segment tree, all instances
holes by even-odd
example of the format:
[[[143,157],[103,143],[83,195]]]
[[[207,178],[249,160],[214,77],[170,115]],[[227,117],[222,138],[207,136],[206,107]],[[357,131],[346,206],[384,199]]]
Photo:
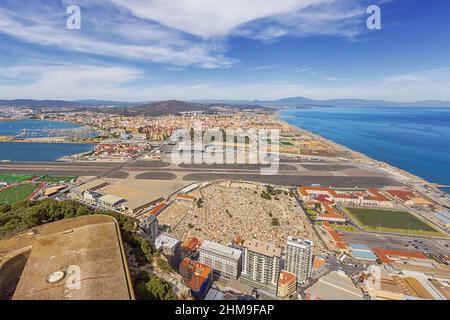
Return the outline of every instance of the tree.
[[[204,200],[202,198],[198,198],[196,203],[198,208],[203,208]]]
[[[277,218],[272,218],[272,226],[280,226],[280,222],[279,221]]]
[[[156,261],[157,264],[160,269],[164,271],[169,272],[173,271],[171,266],[168,261],[160,257],[158,257]]]
[[[167,300],[174,299],[175,296],[173,292],[172,287],[170,283],[162,279],[155,276],[154,276],[149,279],[151,280],[146,283],[147,295],[147,297],[152,300]]]

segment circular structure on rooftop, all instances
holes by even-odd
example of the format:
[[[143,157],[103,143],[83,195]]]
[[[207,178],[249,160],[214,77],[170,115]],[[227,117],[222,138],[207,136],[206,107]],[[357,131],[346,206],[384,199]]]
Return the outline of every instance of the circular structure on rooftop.
[[[61,281],[65,276],[66,275],[65,272],[61,271],[57,271],[50,274],[46,277],[46,282],[51,283],[55,283]]]

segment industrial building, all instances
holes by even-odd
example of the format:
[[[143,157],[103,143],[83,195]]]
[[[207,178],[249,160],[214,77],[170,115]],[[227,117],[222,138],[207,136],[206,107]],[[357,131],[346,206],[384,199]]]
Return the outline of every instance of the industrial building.
[[[373,262],[377,260],[377,257],[368,246],[361,244],[352,244],[350,246],[352,254],[352,255],[355,259]]]
[[[108,182],[107,182],[103,180],[94,180],[79,186],[70,190],[70,195],[74,197],[75,198],[82,199],[85,192],[88,191],[95,191],[104,187],[108,186]]]
[[[241,256],[242,254],[240,250],[229,247],[222,245],[209,241],[204,241],[198,249],[199,253],[199,261],[213,268],[215,273],[221,276],[232,279],[237,279],[241,272],[241,264],[242,266]]]
[[[312,252],[313,244],[310,240],[304,240],[289,236],[286,243],[286,261],[285,270],[292,273],[296,275],[298,284],[301,285],[305,284],[312,275],[313,263],[313,256]]]
[[[305,291],[303,299],[308,300],[363,300],[363,292],[353,284],[352,280],[345,273],[341,271],[333,271],[321,278],[312,286]]]
[[[126,200],[122,198],[114,195],[112,195],[106,194],[108,195],[101,196],[97,201],[99,206],[109,210],[113,210],[115,211],[118,206]]]

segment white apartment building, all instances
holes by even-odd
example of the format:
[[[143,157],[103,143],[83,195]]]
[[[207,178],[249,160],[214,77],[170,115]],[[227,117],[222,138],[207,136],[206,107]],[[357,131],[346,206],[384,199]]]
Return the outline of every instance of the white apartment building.
[[[212,267],[215,272],[227,278],[233,279],[237,279],[241,273],[241,269],[242,263],[241,256],[242,254],[240,250],[239,250],[209,241],[204,241],[198,250],[199,254],[199,262],[206,265]]]
[[[285,270],[296,275],[297,279],[297,283],[301,285],[305,284],[312,274],[313,264],[313,256],[312,251],[313,245],[312,241],[299,239],[294,237],[288,236],[286,244],[286,249],[285,253],[286,257]]]
[[[281,249],[274,244],[255,240],[250,240],[244,242],[243,248],[244,252],[243,271],[242,273],[244,277],[256,282],[266,285],[277,287],[280,270]]]

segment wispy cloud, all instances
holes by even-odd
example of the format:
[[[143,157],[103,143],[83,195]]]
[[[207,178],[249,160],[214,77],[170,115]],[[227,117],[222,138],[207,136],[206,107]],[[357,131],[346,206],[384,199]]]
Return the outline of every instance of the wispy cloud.
[[[0,32],[25,42],[84,53],[184,66],[194,65],[204,68],[221,68],[230,66],[238,61],[227,56],[227,39],[231,36],[239,36],[264,41],[269,41],[286,35],[299,36],[318,34],[329,34],[345,36],[352,36],[358,32],[357,24],[363,20],[357,18],[363,8],[360,0],[339,1],[333,0],[169,0],[100,0],[95,2],[83,0],[76,1],[82,8],[82,31],[70,31],[65,29],[66,7],[70,1],[64,0],[55,1],[31,0],[14,1],[6,0],[0,7]]]

